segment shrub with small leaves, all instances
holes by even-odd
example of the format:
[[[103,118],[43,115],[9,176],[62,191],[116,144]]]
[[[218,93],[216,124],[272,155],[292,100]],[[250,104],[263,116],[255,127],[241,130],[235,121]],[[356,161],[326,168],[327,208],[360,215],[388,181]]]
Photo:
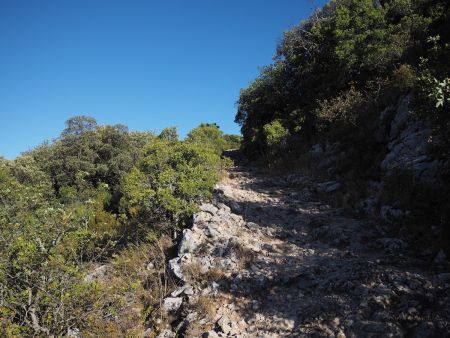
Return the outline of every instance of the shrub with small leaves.
[[[156,140],[145,149],[145,156],[131,172],[124,177],[123,186],[122,210],[147,223],[151,220],[171,223],[171,227],[181,226],[187,224],[189,218],[196,210],[198,203],[211,196],[212,187],[218,178],[218,174],[220,167],[220,157],[208,147],[189,142],[178,142],[170,145],[162,140]]]

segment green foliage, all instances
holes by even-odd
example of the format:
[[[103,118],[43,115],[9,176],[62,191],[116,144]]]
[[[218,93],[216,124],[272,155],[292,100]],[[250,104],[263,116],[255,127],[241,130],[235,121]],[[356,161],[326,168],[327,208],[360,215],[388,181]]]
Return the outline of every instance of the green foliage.
[[[266,142],[269,147],[286,144],[285,143],[287,138],[289,134],[289,133],[279,120],[275,120],[263,126],[264,134],[266,138]]]
[[[377,117],[373,112],[377,109],[383,109],[397,100],[400,95],[422,92],[419,102],[428,110],[428,119],[439,121],[445,127],[439,128],[436,122],[436,135],[447,139],[445,130],[448,126],[445,119],[445,106],[449,73],[448,58],[450,2],[443,0],[387,0],[383,1],[361,0],[337,0],[331,1],[309,18],[285,33],[278,46],[273,64],[262,68],[259,76],[246,88],[241,90],[235,122],[240,123],[243,136],[242,148],[251,159],[265,156],[267,148],[264,126],[280,120],[289,133],[287,144],[298,149],[319,139],[323,141],[344,135],[349,142],[359,142],[361,134],[371,135],[370,128]],[[425,58],[427,65],[420,69],[421,58]],[[439,37],[430,41],[429,36]]]
[[[218,155],[221,155],[224,150],[233,149],[239,148],[241,144],[241,136],[229,134],[224,134],[216,123],[212,124],[202,123],[197,127],[191,130],[188,134],[185,141],[189,143],[200,144],[204,147],[208,147],[210,151],[214,152]]]
[[[263,126],[262,131],[264,138],[264,158],[267,163],[271,165],[278,163],[278,160],[282,160],[287,155],[288,151],[288,146],[287,141],[289,136],[289,132],[283,125],[282,121],[278,120],[275,120]]]
[[[93,118],[88,116],[74,116],[66,121],[66,127],[62,133],[63,136],[67,136],[71,135],[73,136],[77,136],[81,135],[86,132],[93,131],[97,125],[97,121]]]
[[[202,123],[199,127],[192,129],[187,136],[186,141],[192,143],[197,144],[201,144],[208,147],[212,151],[219,155],[221,154],[224,149],[226,145],[226,141],[223,137],[223,133],[216,124],[206,124]]]
[[[262,155],[265,153],[265,138],[263,126],[271,122],[272,120],[280,117],[284,105],[283,100],[286,98],[282,95],[285,76],[285,71],[283,62],[279,62],[274,65],[262,68],[260,77],[251,83],[249,87],[241,90],[235,122],[239,123],[242,127],[241,130],[243,135],[242,148],[250,158],[255,157],[255,154]]]
[[[147,241],[159,249],[161,232],[171,230],[186,224],[199,202],[209,197],[213,186],[218,177],[221,162],[214,145],[219,143],[236,142],[236,138],[224,139],[221,131],[215,125],[213,134],[194,131],[195,140],[180,143],[175,128],[167,128],[157,137],[151,133],[129,132],[124,125],[98,125],[93,117],[79,116],[66,121],[66,128],[54,143],[45,143],[12,161],[0,159],[0,336],[66,336],[68,329],[76,328],[88,336],[121,336],[145,328],[142,317],[129,309],[130,300],[144,307],[156,307],[164,291],[158,286],[168,281],[168,275],[141,276],[142,267],[149,255],[139,255],[141,249],[149,253]],[[130,258],[137,259],[129,268],[131,275],[121,270],[114,275],[114,285],[85,282],[84,277],[94,263],[109,261],[123,261]],[[127,321],[117,319],[120,312],[129,317]],[[133,250],[125,249],[133,245],[138,246]],[[144,284],[152,289],[146,290]]]
[[[161,140],[152,143],[146,147],[144,157],[132,171],[125,176],[123,186],[124,196],[122,202],[122,206],[130,215],[135,216],[147,221],[151,219],[156,221],[173,222],[177,225],[185,225],[196,208],[197,203],[209,197],[211,192],[211,188],[218,177],[217,169],[221,159],[212,151],[210,147],[195,143],[191,140],[184,142],[177,142],[171,145]]]
[[[92,118],[82,116],[72,118],[66,123],[67,127],[58,139],[52,144],[45,144],[27,153],[26,156],[31,158],[50,181],[55,195],[60,198],[63,203],[76,199],[88,199],[95,194],[98,187],[107,187],[110,197],[108,204],[109,209],[117,212],[118,204],[121,194],[119,187],[123,175],[131,169],[140,157],[141,148],[155,136],[149,133],[129,133],[127,128],[123,125],[105,126],[98,126]]]
[[[269,156],[280,156],[283,151],[287,149],[287,141],[289,134],[289,132],[283,125],[280,120],[275,120],[263,126],[263,132],[265,137],[266,147]]]
[[[443,107],[445,106],[443,105],[448,105],[450,101],[450,79],[448,78],[444,79],[441,81],[433,77],[431,81],[432,83],[428,96],[436,102],[436,108]]]
[[[239,135],[229,134],[225,134],[224,133],[223,138],[225,141],[225,143],[224,150],[235,149],[236,149],[240,148],[242,139],[243,138]]]
[[[334,176],[348,187],[355,186],[354,182],[365,182],[381,176],[379,165],[390,147],[387,127],[393,117],[393,109],[402,97],[413,97],[412,104],[408,107],[413,113],[406,118],[419,118],[423,125],[431,126],[432,134],[428,141],[431,156],[445,164],[450,154],[450,2],[446,0],[332,0],[306,20],[284,33],[272,64],[262,68],[258,77],[240,92],[235,121],[240,124],[243,137],[242,149],[250,159],[258,160],[272,169],[284,170],[295,164],[308,161],[307,153],[313,144],[336,145],[343,151],[336,154],[336,160],[326,174]],[[449,224],[448,205],[444,196],[448,191],[448,177],[437,178],[443,181],[442,193],[437,187],[434,193],[414,184],[414,192],[400,186],[398,193],[412,198],[403,198],[401,207],[410,209],[425,231],[428,224]],[[357,201],[360,196],[346,199]],[[393,200],[400,200],[398,195]]]
[[[2,223],[2,235],[0,241],[0,288],[2,292],[2,298],[1,311],[14,314],[9,321],[3,322],[0,331],[6,332],[20,328],[21,335],[29,336],[33,335],[46,336],[51,334],[59,336],[64,335],[69,327],[84,327],[85,310],[89,309],[96,296],[91,293],[90,286],[82,286],[78,262],[86,256],[86,245],[90,239],[90,235],[84,225],[90,218],[86,210],[80,210],[78,214],[72,214],[71,210],[52,207],[43,207],[31,212],[22,211],[12,215],[10,221]]]
[[[332,131],[334,132],[338,131],[341,137],[346,133],[350,132],[360,124],[361,112],[364,111],[365,107],[368,103],[367,100],[361,92],[352,87],[349,90],[345,91],[335,98],[326,99],[319,103],[319,106],[316,111],[320,130]]]
[[[450,66],[448,62],[450,55],[450,40],[444,41],[440,35],[427,38],[427,52],[426,57],[422,57],[419,67],[418,88],[415,100],[416,110],[419,116],[424,119],[430,121],[433,131],[433,144],[438,152],[447,157],[450,153]]]
[[[177,128],[175,127],[166,127],[168,128],[164,128],[158,136],[158,138],[159,138],[166,141],[178,141],[179,137],[178,135]]]
[[[336,40],[335,52],[338,59],[347,67],[362,66],[376,67],[380,64],[385,64],[389,53],[395,53],[395,49],[387,47],[389,33],[388,26],[386,22],[386,9],[381,6],[375,7],[372,0],[352,0],[343,5],[339,5],[336,9],[335,26],[334,33]]]

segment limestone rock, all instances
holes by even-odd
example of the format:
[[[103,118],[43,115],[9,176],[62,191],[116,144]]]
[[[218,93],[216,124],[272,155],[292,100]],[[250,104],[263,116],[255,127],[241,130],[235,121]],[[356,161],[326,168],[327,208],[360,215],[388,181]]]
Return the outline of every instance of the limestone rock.
[[[324,150],[323,151],[323,147],[319,144],[316,144],[312,146],[310,151],[308,152],[311,154],[315,155],[322,154]]]
[[[69,338],[82,338],[82,336],[81,331],[77,328],[70,328],[67,330],[67,334],[66,337]]]
[[[393,227],[367,220],[362,217],[355,218],[319,200],[311,193],[307,196],[302,194],[303,189],[333,192],[339,188],[339,183],[332,180],[318,184],[298,173],[269,179],[255,170],[242,172],[234,169],[225,183],[216,187],[215,202],[202,206],[193,219],[194,223],[191,229],[184,231],[177,256],[169,264],[173,272],[185,283],[164,300],[163,309],[166,313],[173,312],[178,316],[171,333],[186,330],[186,336],[219,337],[338,337],[343,338],[404,337],[405,335],[420,338],[448,336],[450,305],[448,294],[450,278],[443,269],[447,261],[444,251],[437,253],[433,267],[438,271],[433,275],[424,269],[429,263],[409,249],[407,241],[394,235]],[[393,204],[381,207],[381,213],[388,224],[408,215],[408,211],[400,209]],[[377,198],[382,187],[378,180],[368,185],[371,194],[366,204],[369,211],[377,210]],[[399,138],[409,122],[399,117],[391,137]],[[339,145],[327,146],[317,159],[340,154]],[[186,274],[195,272],[196,279]]]
[[[321,192],[331,193],[332,192],[336,191],[340,188],[341,184],[339,182],[335,181],[326,181],[328,182],[319,183],[317,186],[317,190]]]
[[[188,284],[186,284],[171,293],[171,296],[174,297],[178,297],[184,295],[192,295],[194,294],[194,290],[192,286]]]
[[[183,298],[181,297],[167,297],[169,298],[165,298],[162,307],[162,311],[167,314],[173,314],[177,312],[180,308],[182,304],[183,300]]]
[[[169,261],[169,266],[171,270],[179,279],[184,280],[184,275],[182,269],[181,263],[181,259],[180,257],[176,257]]]
[[[382,238],[377,241],[379,247],[387,253],[401,253],[405,251],[408,246],[408,244],[404,241],[400,239],[396,238]]]
[[[176,337],[176,333],[168,329],[165,329],[156,336],[156,338],[174,338]]]
[[[434,159],[429,155],[428,142],[431,132],[430,128],[421,121],[418,120],[409,112],[410,96],[406,96],[399,100],[397,111],[392,121],[390,128],[388,151],[380,166],[386,175],[391,175],[397,169],[403,169],[412,170],[413,175],[421,181],[428,183],[436,183],[439,170],[444,166],[444,162]]]
[[[447,259],[447,257],[444,251],[442,250],[440,250],[435,257],[433,261],[433,264],[437,265],[441,265],[445,263]]]
[[[184,231],[183,229],[183,234],[181,242],[179,248],[179,255],[182,255],[188,253],[192,253],[201,245],[202,241],[202,234],[198,232],[194,232],[190,229],[185,229]]]
[[[84,277],[83,281],[86,283],[91,283],[89,282],[97,281],[105,277],[108,271],[109,267],[107,265],[103,265],[98,267],[94,270],[94,271]]]
[[[419,324],[417,328],[413,331],[412,338],[431,338],[436,337],[435,332],[435,327],[433,323],[431,322],[424,322],[420,324]]]
[[[216,184],[215,188],[214,189],[217,194],[222,195],[227,198],[232,198],[233,196],[233,192],[231,188],[231,187],[228,186],[223,184]]]
[[[374,215],[376,210],[377,198],[375,197],[370,197],[360,202],[359,206],[362,211],[363,212],[368,215]]]
[[[395,222],[396,221],[406,216],[407,212],[401,209],[395,208],[391,206],[387,205],[381,207],[380,214],[381,218],[385,221],[389,223]]]
[[[205,203],[201,205],[200,205],[199,209],[202,211],[210,213],[212,215],[216,214],[218,210],[219,209],[215,206],[209,203]]]
[[[392,140],[398,137],[401,131],[407,123],[410,118],[411,114],[409,110],[409,104],[411,99],[410,95],[400,98],[396,114],[391,124],[390,132],[389,136],[391,140]]]

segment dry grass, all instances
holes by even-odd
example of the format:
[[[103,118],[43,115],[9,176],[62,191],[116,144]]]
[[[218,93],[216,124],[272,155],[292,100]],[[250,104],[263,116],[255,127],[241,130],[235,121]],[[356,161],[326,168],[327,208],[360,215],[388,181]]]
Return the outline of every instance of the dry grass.
[[[222,268],[216,267],[210,269],[205,273],[203,275],[205,279],[212,282],[213,281],[218,281],[225,278],[225,272]]]
[[[176,285],[170,274],[166,265],[168,248],[172,245],[170,238],[163,237],[152,243],[148,243],[130,246],[112,258],[109,264],[112,273],[98,284],[102,294],[93,306],[99,309],[100,315],[92,319],[93,323],[90,332],[82,332],[88,337],[106,336],[111,337],[140,337],[146,328],[160,326],[156,323],[164,323],[165,319],[158,311],[166,295],[175,289]]]
[[[214,322],[217,312],[217,299],[210,296],[202,296],[204,295],[198,297],[197,301],[192,305],[191,311],[197,313],[197,319],[189,322],[184,337],[201,337],[203,333],[212,330],[214,326]]]
[[[201,317],[208,317],[211,321],[215,318],[217,311],[216,306],[216,302],[212,297],[208,296],[199,296],[198,301],[196,305],[196,309],[198,313]]]
[[[188,280],[193,283],[194,282],[198,282],[202,280],[202,275],[203,275],[202,271],[202,267],[199,261],[195,260],[197,261],[190,262],[189,264],[185,265],[183,270]]]
[[[249,268],[253,262],[255,258],[255,252],[250,249],[242,245],[241,243],[237,242],[233,242],[231,245],[234,253],[238,261],[240,267],[243,268]]]
[[[233,160],[231,158],[225,157],[221,159],[220,166],[220,179],[222,179],[228,176],[228,169],[234,166],[235,165]]]
[[[214,281],[218,281],[225,278],[225,272],[222,268],[218,267],[214,267],[203,272],[202,266],[200,262],[196,260],[196,261],[192,262],[184,267],[184,271],[187,277],[191,283],[207,281],[211,282]]]

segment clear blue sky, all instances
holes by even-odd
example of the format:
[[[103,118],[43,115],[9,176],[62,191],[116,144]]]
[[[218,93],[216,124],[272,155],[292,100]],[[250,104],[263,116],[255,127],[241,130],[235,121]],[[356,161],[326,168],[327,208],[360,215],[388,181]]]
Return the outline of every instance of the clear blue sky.
[[[161,130],[164,126],[175,125],[182,136],[201,122],[216,122],[227,133],[238,133],[239,129],[234,123],[235,105],[240,90],[258,75],[258,67],[269,63],[283,31],[309,16],[315,6],[323,5],[325,1],[291,0],[73,0],[0,0],[0,155],[10,159],[48,139],[55,139],[64,127],[64,121],[72,115],[91,115],[102,124],[124,123],[132,130]]]

